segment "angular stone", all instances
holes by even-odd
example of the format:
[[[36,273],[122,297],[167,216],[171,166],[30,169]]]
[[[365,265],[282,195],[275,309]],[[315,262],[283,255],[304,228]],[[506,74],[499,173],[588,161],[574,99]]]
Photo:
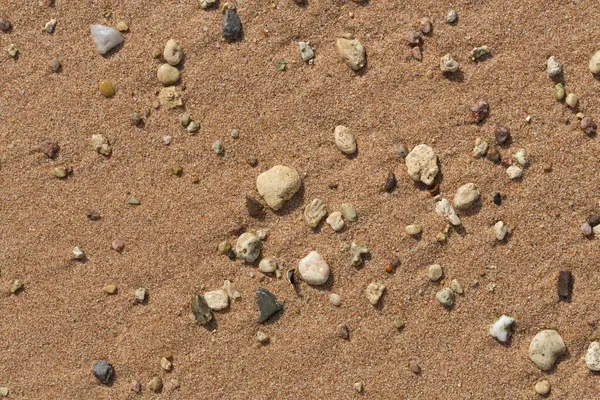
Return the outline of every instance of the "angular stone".
[[[407,156],[405,160],[408,174],[414,181],[421,182],[429,186],[432,185],[439,171],[437,163],[437,157],[432,148],[424,144],[420,144],[413,149]]]
[[[112,366],[108,361],[104,360],[100,360],[95,362],[92,369],[92,373],[101,383],[106,384],[110,384],[114,377],[114,370]]]
[[[115,29],[104,25],[91,25],[91,34],[96,45],[97,52],[103,55],[124,41],[123,35]]]
[[[300,188],[302,182],[300,176],[296,170],[286,166],[278,165],[262,173],[257,177],[256,186],[259,193],[266,202],[268,206],[274,210],[279,210],[287,200],[291,199]]]
[[[225,9],[222,26],[222,34],[225,39],[229,41],[235,41],[241,39],[242,33],[242,28],[241,21],[236,11],[235,7],[230,6]]]
[[[212,311],[203,296],[198,295],[193,298],[191,306],[192,312],[199,323],[203,325],[207,325],[213,318]]]
[[[382,284],[374,282],[371,282],[367,287],[365,291],[365,294],[367,298],[372,305],[377,305],[377,304],[382,296],[386,288],[386,286]]]
[[[353,39],[339,38],[336,42],[336,46],[339,58],[350,68],[355,71],[362,69],[366,63],[366,53],[365,48],[358,39]]]
[[[557,285],[559,300],[564,301],[570,301],[572,286],[572,275],[570,271],[560,271],[558,278]]]
[[[276,297],[266,289],[262,288],[256,290],[256,298],[259,309],[260,314],[258,319],[258,323],[262,323],[266,321],[284,308],[283,304],[277,301]]]
[[[313,229],[317,227],[322,219],[327,215],[327,209],[324,203],[319,199],[314,199],[310,204],[305,207],[304,214],[305,220],[309,227],[313,228]]]

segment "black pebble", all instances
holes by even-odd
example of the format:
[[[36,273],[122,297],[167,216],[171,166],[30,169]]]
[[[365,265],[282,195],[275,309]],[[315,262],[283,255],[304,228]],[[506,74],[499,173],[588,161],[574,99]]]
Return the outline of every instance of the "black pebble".
[[[100,219],[101,218],[99,213],[95,211],[91,211],[87,214],[87,218],[92,221],[96,221]]]
[[[247,195],[246,196],[246,206],[248,213],[251,217],[258,217],[262,212],[264,207],[263,206],[260,202],[253,198]]]
[[[560,271],[558,278],[558,284],[557,286],[559,299],[562,301],[570,301],[572,286],[572,275],[570,271]]]
[[[224,15],[222,27],[222,34],[225,39],[231,41],[240,40],[242,33],[242,28],[240,19],[235,9],[227,8]]]
[[[494,204],[498,206],[500,206],[502,203],[502,197],[500,193],[496,192],[494,195],[493,200]]]
[[[384,190],[387,192],[391,192],[395,189],[397,185],[397,181],[395,176],[393,172],[389,172],[387,176],[386,181],[384,186]]]
[[[114,377],[114,370],[112,366],[108,361],[104,360],[99,360],[94,363],[92,371],[93,375],[103,384],[110,384]]]
[[[600,224],[600,215],[592,215],[588,217],[587,221],[590,226],[593,227]]]
[[[262,323],[266,321],[270,318],[275,314],[283,309],[283,304],[277,301],[276,297],[266,289],[262,288],[256,290],[256,298],[260,313],[258,320],[258,323]]]

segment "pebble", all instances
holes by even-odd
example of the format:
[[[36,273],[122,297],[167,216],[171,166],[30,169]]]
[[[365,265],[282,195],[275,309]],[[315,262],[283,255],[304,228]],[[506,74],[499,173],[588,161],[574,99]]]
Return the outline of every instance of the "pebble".
[[[53,58],[50,62],[49,66],[53,72],[57,73],[59,72],[61,68],[61,64],[59,60],[57,58]]]
[[[147,297],[147,292],[148,292],[146,288],[141,287],[135,290],[135,302],[141,304],[142,304],[146,301]]]
[[[556,77],[562,73],[563,71],[563,67],[561,63],[557,61],[555,57],[553,56],[552,56],[547,59],[546,66],[546,71],[549,77],[552,78]]]
[[[490,109],[489,108],[489,104],[484,101],[480,100],[475,106],[471,107],[472,119],[473,117],[474,122],[478,124],[482,122],[488,117]]]
[[[554,330],[544,330],[535,335],[529,347],[528,353],[531,360],[540,370],[545,371],[550,370],[554,365],[559,356],[565,353],[566,347],[560,335]]]
[[[526,167],[529,163],[527,156],[524,150],[520,149],[515,153],[513,157],[522,168]]]
[[[348,326],[344,323],[342,323],[338,325],[336,329],[337,335],[343,339],[348,340],[349,338],[349,330]]]
[[[558,295],[560,300],[565,301],[569,301],[571,296],[572,286],[572,275],[570,271],[560,271],[558,276],[557,285],[557,289]]]
[[[364,263],[364,258],[370,254],[368,247],[358,245],[353,241],[350,246],[351,262],[352,266],[358,267]]]
[[[256,181],[256,186],[259,193],[263,198],[269,207],[274,210],[279,210],[287,200],[291,199],[300,188],[302,183],[300,176],[296,170],[287,166],[277,165],[259,175]]]
[[[597,51],[591,58],[589,62],[589,69],[592,74],[596,74],[600,73],[600,51]]]
[[[164,386],[164,390],[167,392],[171,392],[177,389],[179,389],[180,385],[179,381],[177,379],[171,378]]]
[[[0,397],[8,397],[10,391],[8,387],[0,387]]]
[[[534,389],[536,393],[543,396],[547,395],[550,391],[551,387],[550,383],[546,380],[541,380],[534,385]]]
[[[308,61],[314,58],[314,51],[308,43],[302,41],[298,43],[302,60],[307,61]]]
[[[443,198],[436,205],[435,213],[447,219],[452,225],[457,226],[461,225],[461,221],[456,212],[447,199]]]
[[[239,136],[239,131],[236,129],[232,129],[230,134],[233,139],[238,139],[240,135]]]
[[[512,165],[507,168],[506,172],[509,178],[512,180],[520,178],[523,174],[523,170],[520,166]]]
[[[345,220],[351,222],[353,222],[357,220],[357,213],[356,209],[352,204],[344,203],[340,205],[340,208],[342,213]]]
[[[193,134],[197,132],[200,128],[200,123],[199,123],[196,121],[191,121],[187,126],[186,130],[187,130],[188,133]]]
[[[328,225],[329,224],[332,229],[337,232],[343,229],[344,225],[344,221],[342,215],[342,213],[338,211],[334,212],[333,212],[327,217],[326,221]]]
[[[407,225],[405,228],[406,233],[412,236],[416,236],[422,233],[422,226],[418,224],[410,224],[412,225]]]
[[[489,150],[487,154],[487,159],[492,162],[496,164],[498,164],[500,161],[500,153],[495,149],[493,148]]]
[[[157,376],[157,377],[152,378],[148,383],[148,388],[152,391],[156,393],[160,393],[162,391],[163,387],[163,383],[161,378]]]
[[[366,65],[366,53],[365,48],[358,39],[354,39],[338,38],[336,42],[337,53],[341,61],[343,62],[354,71],[358,71]]]
[[[4,33],[8,33],[12,28],[12,27],[11,23],[7,20],[3,19],[0,19],[0,32]]]
[[[437,281],[442,278],[443,274],[443,270],[441,266],[438,264],[433,264],[429,266],[428,271],[428,276],[430,280],[434,282]]]
[[[119,239],[115,239],[111,244],[111,248],[116,251],[118,252],[122,252],[124,248],[125,243],[121,240]]]
[[[260,254],[261,250],[261,241],[255,234],[250,232],[247,232],[240,235],[236,243],[235,248],[235,252],[238,258],[246,262],[251,263],[257,260]]]
[[[114,377],[114,370],[112,366],[108,361],[104,360],[98,360],[93,364],[92,372],[93,376],[97,378],[101,383],[106,385],[111,383]]]
[[[186,113],[185,113],[180,116],[180,121],[183,127],[187,127],[191,122],[192,121],[190,115]]]
[[[158,68],[157,73],[157,78],[159,82],[165,85],[175,84],[180,78],[180,73],[178,69],[174,67],[167,63],[164,63]]]
[[[256,167],[258,164],[258,160],[257,158],[253,156],[249,156],[247,159],[247,163],[252,167]]]
[[[333,293],[329,295],[329,300],[331,304],[337,307],[339,307],[341,303],[341,297],[337,294]]]
[[[247,211],[249,216],[253,217],[257,217],[261,215],[263,211],[264,207],[259,201],[250,196],[246,195],[245,197],[246,201],[245,202]]]
[[[590,215],[587,219],[588,224],[590,224],[590,226],[594,227],[598,225],[600,225],[600,215]]]
[[[274,259],[270,258],[263,258],[259,263],[258,269],[262,272],[265,273],[274,273],[277,268],[277,263]]]
[[[87,257],[86,256],[84,252],[79,246],[75,246],[72,251],[72,253],[75,259],[79,260],[83,260]]]
[[[178,41],[174,39],[169,39],[165,45],[163,52],[163,57],[166,62],[170,65],[175,66],[179,64],[183,58],[184,54],[182,45]]]
[[[581,225],[581,231],[582,235],[587,236],[591,235],[592,233],[592,227],[586,222]]]
[[[437,157],[432,148],[425,144],[419,144],[408,154],[405,160],[408,174],[413,180],[417,182],[419,181],[429,186],[432,185],[439,171],[437,163]]]
[[[364,389],[363,383],[361,382],[355,382],[353,386],[354,390],[358,393],[362,393]]]
[[[255,336],[255,339],[260,343],[264,345],[268,343],[270,339],[268,335],[265,333],[261,331],[258,331]]]
[[[355,153],[356,149],[356,138],[354,134],[348,127],[341,125],[335,127],[334,131],[334,135],[335,143],[339,150],[344,153],[349,155]]]
[[[284,308],[283,304],[277,301],[276,297],[266,289],[262,288],[256,290],[256,298],[259,309],[260,314],[258,319],[258,323],[262,323],[266,321]]]
[[[129,27],[126,22],[121,20],[121,21],[118,22],[115,27],[119,32],[127,32],[129,29]]]
[[[456,294],[463,294],[463,290],[462,286],[458,280],[457,279],[453,279],[451,282],[450,287]]]
[[[579,101],[579,97],[575,94],[571,93],[569,93],[566,98],[565,103],[571,108],[575,108],[577,105]]]
[[[228,254],[231,249],[232,248],[230,243],[226,240],[223,241],[219,243],[217,249],[219,253],[224,254]]]
[[[589,136],[593,136],[596,135],[597,126],[593,121],[592,117],[587,116],[582,118],[580,124],[581,129],[583,130],[585,134]]]
[[[224,7],[224,15],[222,25],[222,34],[225,39],[229,41],[233,41],[241,39],[242,32],[242,28],[241,21],[237,13],[235,6],[226,3]]]
[[[395,318],[393,323],[395,328],[399,330],[403,328],[404,328],[405,324],[404,320],[403,320],[400,318]]]
[[[588,368],[592,371],[600,371],[600,343],[594,340],[589,346],[585,358],[585,362]]]
[[[391,171],[387,173],[383,187],[383,190],[388,193],[393,191],[396,188],[397,184],[397,180],[393,172],[391,172]]]
[[[176,166],[171,167],[171,171],[173,175],[180,176],[183,174],[183,167],[181,166],[176,165]]]
[[[53,175],[57,178],[61,179],[65,179],[67,176],[67,172],[65,168],[61,167],[57,167],[53,169]]]
[[[23,283],[18,279],[16,279],[12,282],[10,290],[11,294],[16,294],[21,291],[24,287]]]
[[[380,283],[372,282],[366,287],[365,294],[369,302],[373,305],[377,305],[385,290],[386,290],[386,286]]]
[[[420,22],[420,31],[425,35],[430,33],[432,29],[432,25],[430,19],[426,17],[423,17]]]
[[[327,214],[327,209],[324,203],[319,199],[314,199],[310,204],[305,207],[304,213],[304,217],[306,222],[309,227],[314,229],[318,226],[320,222]]]
[[[227,294],[222,288],[218,290],[211,291],[204,293],[204,298],[206,303],[211,310],[218,311],[226,309],[229,305],[229,298]]]
[[[422,61],[423,57],[422,51],[420,47],[418,46],[416,46],[411,49],[411,55],[414,59],[418,61]]]
[[[483,157],[487,154],[489,146],[487,141],[484,140],[480,138],[477,138],[475,142],[475,146],[472,152],[472,153],[475,158],[479,158]]]
[[[511,335],[511,326],[514,324],[515,320],[514,318],[506,316],[507,315],[503,315],[491,325],[489,329],[489,334],[500,342],[505,343],[508,341]]]
[[[96,221],[100,219],[101,218],[99,213],[95,211],[91,211],[87,214],[87,218],[92,221]]]
[[[173,367],[173,365],[171,361],[167,358],[165,357],[161,357],[160,364],[162,369],[166,371],[171,371]]]
[[[561,101],[565,98],[566,92],[563,84],[561,83],[557,83],[554,88],[554,94],[555,98],[557,101]]]
[[[508,228],[504,223],[503,221],[497,221],[493,227],[494,234],[496,239],[500,241],[504,240],[508,233]]]
[[[507,129],[503,127],[499,127],[496,132],[495,139],[496,139],[496,143],[500,145],[504,145],[510,138],[510,133]]]
[[[109,294],[111,295],[116,293],[117,291],[117,286],[114,284],[108,284],[103,287],[103,291],[107,294]]]
[[[53,142],[47,141],[49,142],[45,142],[40,145],[39,150],[49,158],[52,159],[56,158],[60,149],[60,148],[57,142]]]
[[[409,152],[407,148],[403,145],[398,145],[396,148],[396,152],[397,156],[401,159],[405,159]]]
[[[136,380],[132,380],[131,383],[131,390],[138,394],[141,393],[142,387],[141,389],[141,384]]]
[[[108,98],[112,97],[115,93],[115,91],[114,87],[110,81],[106,80],[101,80],[99,83],[99,90],[102,95],[107,98]]]
[[[199,7],[202,9],[206,9],[214,5],[217,1],[218,0],[199,0]]]
[[[445,307],[449,308],[453,306],[454,305],[454,301],[455,295],[453,290],[449,288],[444,288],[442,289],[436,293],[436,300]]]
[[[104,55],[112,49],[123,42],[124,38],[122,34],[115,29],[104,25],[92,25],[90,31],[93,39],[96,45],[96,49],[100,54]]]
[[[134,112],[133,114],[132,112],[130,119],[132,126],[139,126],[142,122],[142,118],[138,113]]]
[[[416,361],[412,360],[409,363],[409,367],[411,371],[415,374],[420,374],[421,370],[420,366],[419,365]]]
[[[158,98],[160,104],[170,109],[179,107],[183,105],[183,102],[181,92],[174,86],[168,86],[170,87],[163,88],[160,92]]]
[[[9,46],[7,48],[7,52],[10,57],[15,58],[16,58],[19,52],[19,51],[18,47],[14,44],[9,44]]]
[[[459,64],[454,58],[451,54],[445,54],[440,60],[440,70],[445,74],[451,74],[457,72],[459,69]]]
[[[411,46],[418,46],[421,42],[422,38],[420,33],[416,31],[408,31],[405,35],[405,39],[408,45]]]
[[[57,20],[56,19],[52,19],[46,23],[44,27],[44,29],[47,33],[51,34],[54,32],[57,22]]]
[[[208,305],[204,297],[199,294],[192,299],[191,308],[193,314],[196,320],[202,325],[207,325],[213,318],[213,314],[211,309]]]
[[[453,200],[454,206],[457,209],[461,210],[465,210],[471,207],[480,197],[480,191],[477,185],[473,183],[468,183],[458,188],[458,189]]]
[[[224,147],[221,141],[219,140],[217,140],[213,143],[212,148],[214,153],[220,156],[223,155],[224,151]]]
[[[453,24],[457,22],[458,18],[457,12],[454,10],[450,10],[447,15],[446,18],[446,23],[451,24]]]
[[[141,204],[141,200],[139,198],[135,197],[129,197],[127,201],[128,204],[131,205],[139,205]]]
[[[298,269],[300,275],[305,282],[311,285],[322,285],[328,281],[330,273],[330,269],[327,263],[317,251],[311,251],[308,255],[299,262]]]
[[[483,45],[485,46],[476,47],[471,50],[470,55],[470,56],[473,61],[476,61],[485,56],[489,54],[489,50],[488,46]]]

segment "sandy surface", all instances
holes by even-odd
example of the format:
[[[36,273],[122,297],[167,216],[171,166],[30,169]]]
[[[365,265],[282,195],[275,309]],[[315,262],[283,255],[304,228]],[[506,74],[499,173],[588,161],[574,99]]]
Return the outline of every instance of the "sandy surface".
[[[304,9],[289,1],[246,0],[237,7],[244,26],[245,40],[231,45],[221,41],[219,10],[201,11],[195,1],[58,1],[55,8],[38,7],[37,1],[1,1],[0,14],[15,25],[11,34],[1,35],[0,124],[0,290],[0,385],[10,387],[14,399],[120,399],[140,397],[129,390],[132,378],[144,384],[143,398],[186,399],[355,399],[354,382],[365,383],[364,399],[536,399],[533,386],[541,377],[550,380],[554,399],[597,399],[600,383],[581,360],[590,341],[598,336],[600,284],[598,242],[580,237],[579,226],[598,207],[599,144],[576,128],[575,114],[553,99],[553,85],[544,71],[545,58],[554,54],[565,66],[566,89],[580,95],[582,111],[596,117],[599,83],[588,72],[587,62],[597,49],[600,30],[595,2],[521,1],[372,1],[364,7],[351,2],[310,0]],[[300,297],[285,280],[251,278],[253,269],[216,253],[216,244],[227,238],[233,221],[270,230],[263,252],[292,267],[311,250],[320,251],[332,268],[332,279],[323,289],[300,284]],[[434,201],[412,182],[394,151],[396,144],[430,144],[440,157],[442,194],[451,198],[460,185],[474,181],[482,190],[481,208],[463,218],[465,234],[452,233],[444,246],[434,240],[445,224],[434,212]],[[182,70],[186,110],[203,124],[198,136],[189,136],[178,124],[179,111],[151,108],[160,87],[154,75],[159,63],[150,55],[170,38],[180,39],[187,55]],[[257,221],[247,216],[243,194],[256,194],[254,184],[258,173],[282,162],[303,173],[303,189],[282,210]],[[470,156],[476,137],[491,139],[498,125],[510,128],[514,142],[503,154],[525,148],[532,162],[521,182],[509,182],[503,168]],[[216,316],[217,328],[213,333],[192,322],[189,306],[193,295],[220,287],[229,278],[244,298]],[[314,198],[321,198],[333,211],[343,202],[356,204],[360,218],[339,234],[326,227],[314,233],[303,222],[302,207]],[[526,356],[531,337],[545,327],[559,330],[569,352],[550,373],[541,373]],[[130,26],[123,47],[107,58],[96,53],[88,28],[112,10],[111,26],[124,19]],[[336,59],[335,36],[351,30],[366,46],[369,66],[358,75]],[[416,26],[423,15],[433,20],[434,32],[425,39],[423,63],[407,59],[403,32]],[[254,290],[265,286],[286,304],[284,313],[264,326],[258,326]],[[332,142],[335,125],[346,124],[357,132],[359,153],[354,159],[345,158]],[[518,318],[513,341],[505,347],[488,336],[488,325],[503,313]],[[453,310],[444,310],[434,299],[435,292],[457,277],[466,289]],[[373,258],[363,269],[352,268],[339,243],[353,240],[370,248]],[[575,281],[572,303],[557,302],[556,277],[560,269],[572,269]],[[101,386],[90,372],[96,359],[108,359],[118,374],[113,387]],[[439,57],[453,52],[461,64],[462,81],[450,81],[439,75]],[[151,395],[145,384],[156,375],[180,380],[180,390]],[[507,244],[498,245],[489,240],[489,228],[500,218],[515,229]],[[469,124],[469,108],[480,98],[490,103],[490,118],[480,126]],[[114,156],[105,159],[90,148],[90,136],[102,132],[113,142]],[[381,307],[370,306],[363,292],[372,280],[388,285]],[[302,63],[296,42],[309,39],[316,51],[314,66]],[[494,57],[477,64],[467,58],[472,46],[488,44]],[[54,161],[35,150],[45,140],[58,140],[62,150]],[[427,282],[427,266],[435,261],[444,267],[445,277],[440,284]],[[383,176],[394,169],[400,183],[391,195],[380,192]],[[117,87],[116,97],[105,100],[96,89],[99,80],[110,79]],[[130,126],[130,113],[151,110],[143,130]],[[148,305],[133,305],[133,291],[142,285],[150,290]],[[425,226],[421,241],[407,237],[403,227],[412,222]],[[62,182],[51,175],[55,166],[73,166],[74,176]],[[81,246],[90,258],[86,264],[69,261],[73,245]],[[173,353],[174,371],[160,371],[160,355]],[[349,342],[336,337],[335,327],[344,321],[351,329]],[[403,263],[393,275],[382,270],[395,253]],[[22,279],[26,290],[17,296],[8,294],[12,279]],[[210,149],[216,138],[225,143],[226,155],[220,159]],[[443,23],[451,7],[460,13],[456,27]],[[64,71],[54,75],[48,65],[54,55],[62,61]],[[59,19],[54,35],[40,31],[49,18]],[[253,338],[259,328],[272,338],[263,348]],[[11,42],[21,49],[16,63],[4,51]],[[342,307],[332,307],[327,298],[332,291],[342,295]],[[116,237],[126,242],[123,255],[112,250],[110,244]],[[119,295],[105,296],[102,286],[117,283]],[[416,377],[407,366],[410,360],[418,361],[423,373]],[[407,321],[401,334],[391,324],[396,315]],[[490,202],[495,190],[506,197],[500,208]],[[181,178],[167,172],[174,164],[185,167]],[[95,223],[85,217],[90,210],[97,210],[103,218]],[[141,207],[127,205],[130,194],[141,198]],[[260,159],[256,169],[245,163],[249,154]],[[276,72],[279,59],[289,62],[286,72]],[[169,148],[162,143],[162,135],[174,136]],[[240,140],[228,136],[232,127],[240,130]],[[543,173],[542,164],[553,163],[553,172]],[[485,288],[495,282],[493,294]]]

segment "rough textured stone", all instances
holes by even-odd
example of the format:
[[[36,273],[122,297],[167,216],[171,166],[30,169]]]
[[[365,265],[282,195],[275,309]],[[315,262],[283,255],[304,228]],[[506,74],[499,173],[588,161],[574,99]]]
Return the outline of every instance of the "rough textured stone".
[[[452,225],[457,226],[461,225],[461,221],[456,212],[447,199],[443,198],[436,205],[435,211],[438,215],[443,217],[447,219]]]
[[[171,66],[175,66],[179,64],[183,58],[184,54],[182,45],[178,41],[174,39],[169,39],[164,47],[163,56],[164,60]]]
[[[301,188],[301,178],[296,170],[286,166],[278,165],[273,167],[269,170],[262,173],[257,177],[256,186],[259,193],[266,202],[268,206],[274,210],[279,210],[287,200],[291,199],[296,192]]]
[[[457,72],[459,69],[459,64],[454,58],[451,54],[445,54],[440,60],[440,69],[443,73],[447,74],[451,74]]]
[[[478,186],[473,183],[468,183],[458,188],[453,201],[455,208],[461,210],[465,210],[469,208],[478,200],[480,196],[480,192]]]
[[[559,356],[565,353],[566,347],[560,335],[554,330],[543,330],[534,337],[529,347],[529,356],[531,360],[540,370],[545,371],[551,369]]]
[[[240,235],[236,243],[235,250],[237,257],[246,262],[251,263],[257,260],[260,254],[261,248],[261,241],[254,233],[246,232]]]
[[[455,296],[454,291],[453,291],[449,288],[444,288],[442,289],[436,293],[436,300],[445,307],[449,308],[453,306],[454,304],[454,300]]]
[[[563,69],[563,67],[561,63],[557,61],[555,57],[553,56],[552,56],[547,59],[546,66],[547,66],[546,71],[549,77],[552,78],[556,77],[562,73]]]
[[[218,290],[210,291],[205,293],[204,296],[206,303],[211,310],[218,311],[226,309],[229,305],[229,298],[227,294],[224,290],[220,289]]]
[[[325,204],[319,199],[314,199],[310,204],[305,207],[304,214],[305,220],[309,227],[313,228],[313,229],[317,227],[322,219],[327,215],[327,210]]]
[[[424,144],[420,144],[413,149],[407,156],[405,160],[408,174],[415,181],[419,181],[427,185],[432,185],[439,171],[437,163],[437,157],[432,148]]]
[[[507,315],[503,315],[495,322],[490,326],[489,331],[490,335],[495,338],[499,341],[504,343],[508,341],[511,335],[511,327],[515,321],[515,319],[511,317],[505,316]]]
[[[183,103],[181,92],[174,86],[163,88],[160,92],[158,97],[160,104],[168,108],[172,108],[181,107]]]
[[[386,286],[382,284],[374,282],[371,282],[367,287],[365,291],[365,294],[369,302],[373,305],[377,305],[385,290],[386,290]]]
[[[223,19],[222,28],[222,34],[225,39],[229,41],[235,41],[241,39],[242,33],[242,25],[236,9],[232,6],[228,6],[225,10]]]
[[[358,71],[364,67],[366,63],[366,53],[365,48],[358,39],[353,39],[339,38],[336,42],[337,53],[342,62],[343,62],[354,71]]]
[[[342,125],[338,125],[334,131],[334,135],[335,143],[339,150],[346,154],[351,154],[355,153],[356,149],[356,140],[355,136],[351,130],[347,127]]]
[[[114,370],[112,366],[108,361],[104,360],[100,360],[95,362],[92,369],[92,373],[101,383],[105,384],[109,384],[113,381],[114,377]]]
[[[334,212],[333,212],[327,217],[326,221],[334,231],[338,232],[339,231],[344,228],[344,221],[342,215],[342,213],[338,211]]]
[[[589,346],[585,357],[585,361],[588,368],[592,371],[600,371],[600,343],[594,340]]]

